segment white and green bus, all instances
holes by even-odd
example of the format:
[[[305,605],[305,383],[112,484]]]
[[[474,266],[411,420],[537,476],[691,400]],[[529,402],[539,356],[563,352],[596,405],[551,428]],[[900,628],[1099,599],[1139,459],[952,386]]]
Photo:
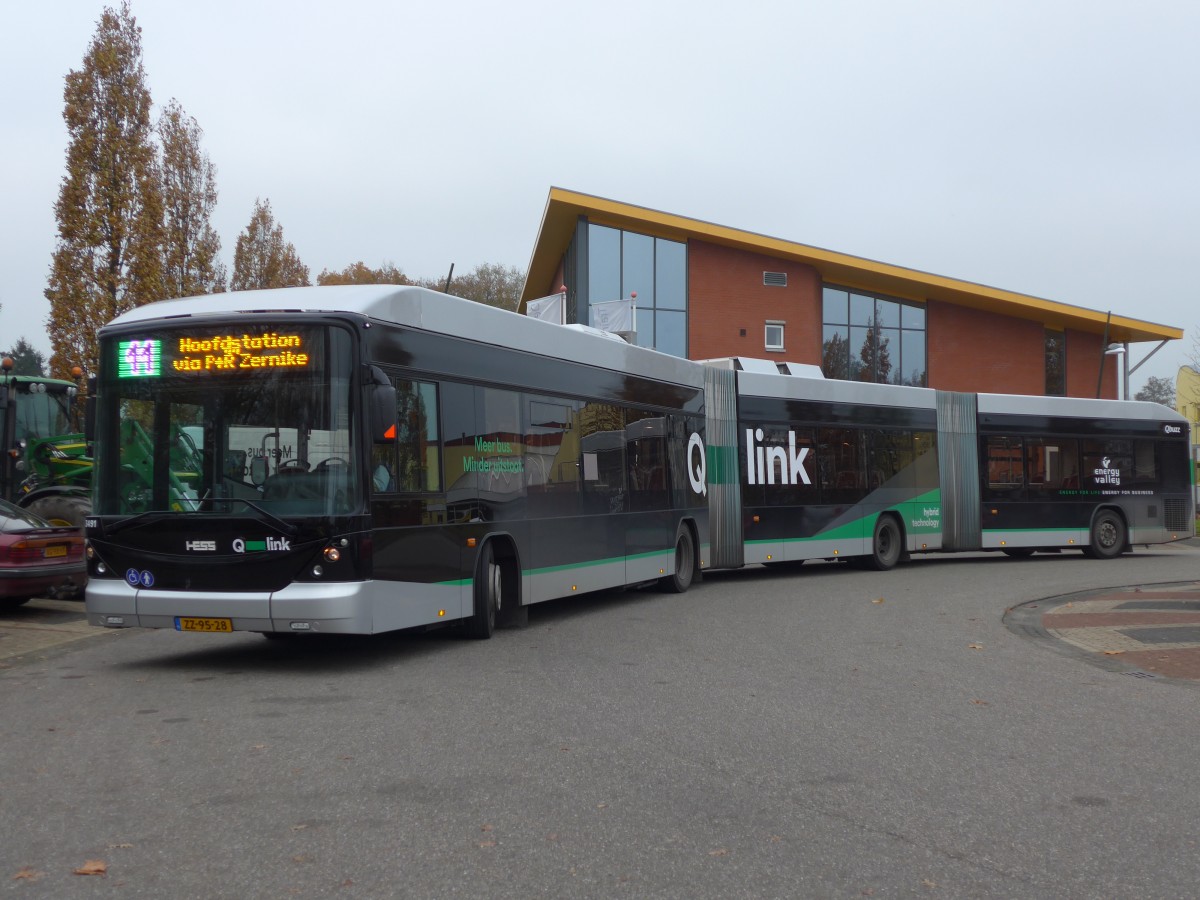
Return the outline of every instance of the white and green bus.
[[[1075,548],[1108,559],[1131,547],[1187,537],[1193,520],[1187,421],[1158,404],[958,393],[820,379],[803,367],[748,360],[693,362],[639,347],[586,328],[555,325],[416,287],[350,286],[233,293],[155,303],[128,312],[101,329],[96,402],[94,508],[88,519],[88,617],[93,625],[262,634],[374,633],[455,622],[482,639],[500,623],[520,623],[532,604],[596,590],[654,583],[670,591],[686,591],[701,570],[819,559],[856,560],[883,571],[913,553],[994,550],[1017,556]]]

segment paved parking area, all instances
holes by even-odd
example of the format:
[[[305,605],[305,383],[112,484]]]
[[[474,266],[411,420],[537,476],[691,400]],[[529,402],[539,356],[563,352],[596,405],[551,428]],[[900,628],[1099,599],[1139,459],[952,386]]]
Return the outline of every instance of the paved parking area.
[[[43,658],[49,653],[83,640],[102,638],[113,633],[87,625],[83,602],[37,598],[20,607],[0,610],[0,668],[8,668],[26,661]]]

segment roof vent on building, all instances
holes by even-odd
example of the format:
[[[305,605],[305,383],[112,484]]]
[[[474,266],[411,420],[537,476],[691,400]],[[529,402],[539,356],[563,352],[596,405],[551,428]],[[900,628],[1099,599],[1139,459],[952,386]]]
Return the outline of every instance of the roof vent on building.
[[[787,287],[787,273],[773,272],[769,272],[763,271],[763,284],[766,286],[772,286]]]

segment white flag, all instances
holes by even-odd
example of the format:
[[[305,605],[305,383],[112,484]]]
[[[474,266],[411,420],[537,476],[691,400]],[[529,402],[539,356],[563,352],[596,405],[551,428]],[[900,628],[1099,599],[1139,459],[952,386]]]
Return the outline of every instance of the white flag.
[[[543,298],[528,301],[526,307],[527,316],[558,324],[564,324],[565,293],[560,292]]]
[[[591,312],[591,323],[594,328],[616,333],[632,333],[636,330],[634,322],[634,301],[630,299],[621,300],[592,304],[590,308]]]

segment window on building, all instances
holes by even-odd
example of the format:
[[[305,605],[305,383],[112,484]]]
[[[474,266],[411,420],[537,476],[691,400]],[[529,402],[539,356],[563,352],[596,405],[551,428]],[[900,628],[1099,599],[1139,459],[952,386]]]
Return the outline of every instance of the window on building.
[[[781,321],[768,321],[765,325],[765,350],[781,352],[785,349],[784,342],[785,323]]]
[[[636,292],[636,344],[681,357],[687,356],[687,249],[684,243],[594,224],[588,224],[587,283],[588,304],[594,304],[629,298]]]
[[[1050,329],[1045,329],[1045,395],[1050,396],[1066,396],[1066,345],[1064,332]]]
[[[926,311],[922,304],[826,285],[823,289],[823,326],[822,369],[827,378],[920,386],[927,386],[926,345]]]

